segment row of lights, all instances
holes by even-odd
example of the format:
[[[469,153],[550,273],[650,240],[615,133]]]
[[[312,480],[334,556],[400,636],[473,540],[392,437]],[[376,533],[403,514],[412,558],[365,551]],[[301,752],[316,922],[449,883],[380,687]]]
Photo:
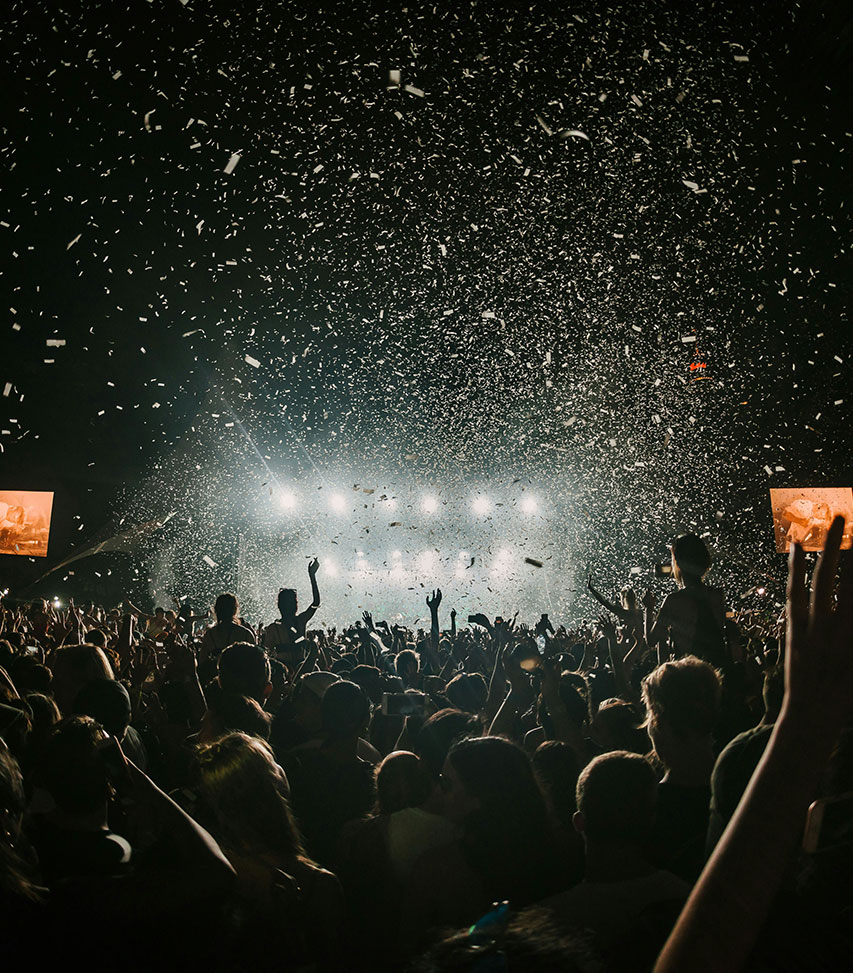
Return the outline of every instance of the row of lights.
[[[486,516],[492,510],[492,502],[487,496],[479,495],[471,499],[471,509],[476,516]],[[279,501],[281,508],[287,511],[292,511],[297,507],[298,499],[295,493],[290,490],[282,490],[279,495]],[[329,499],[329,508],[336,513],[344,513],[348,506],[346,498],[341,493],[333,493]],[[433,514],[438,510],[438,501],[433,495],[426,495],[421,502],[421,509],[424,513]],[[535,514],[538,509],[538,505],[534,497],[526,496],[521,499],[521,510],[526,514]],[[379,501],[387,510],[392,511],[397,508],[397,500],[393,498],[389,498]]]
[[[417,556],[416,571],[426,573],[435,572],[439,560],[437,552],[427,549]],[[390,578],[396,580],[402,580],[407,576],[402,561],[402,551],[394,550],[391,554],[391,566],[377,570],[387,572]],[[511,564],[512,556],[509,550],[500,550],[494,560],[492,566],[492,573],[498,575],[507,573]],[[458,555],[454,572],[456,578],[462,579],[466,577],[470,563],[470,555],[468,551],[461,550]],[[363,575],[371,570],[364,551],[356,551],[356,570]],[[322,561],[323,573],[330,577],[336,577],[339,573],[338,565],[333,559],[327,558]]]

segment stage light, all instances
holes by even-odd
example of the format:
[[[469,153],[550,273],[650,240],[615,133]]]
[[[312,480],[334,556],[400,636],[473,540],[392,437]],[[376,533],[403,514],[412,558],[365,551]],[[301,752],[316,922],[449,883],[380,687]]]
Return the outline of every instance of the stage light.
[[[394,550],[392,553],[392,558],[396,559],[400,559],[401,557],[401,551],[399,550]]]
[[[478,496],[472,501],[472,506],[474,513],[481,516],[487,514],[490,508],[490,502],[488,498],[484,496]]]
[[[435,555],[433,551],[423,551],[419,557],[419,564],[422,570],[427,571],[431,570],[435,564]]]
[[[431,496],[425,496],[422,502],[422,508],[425,513],[434,513],[437,509],[438,503],[435,497]]]
[[[296,503],[296,496],[291,490],[283,490],[279,496],[279,503],[283,510],[294,510]]]
[[[467,559],[469,556],[469,552],[462,550],[461,550],[458,555],[459,560]]]
[[[335,493],[330,498],[330,507],[336,512],[340,513],[344,511],[346,506],[346,499],[340,494]]]
[[[526,514],[534,514],[537,510],[537,502],[533,497],[527,496],[522,499],[521,505],[522,511]]]
[[[330,559],[325,559],[323,563],[324,571],[326,575],[332,577],[337,575],[337,568],[334,562]]]
[[[464,566],[460,565],[456,569],[455,574],[456,578],[461,579],[465,579],[466,570]]]

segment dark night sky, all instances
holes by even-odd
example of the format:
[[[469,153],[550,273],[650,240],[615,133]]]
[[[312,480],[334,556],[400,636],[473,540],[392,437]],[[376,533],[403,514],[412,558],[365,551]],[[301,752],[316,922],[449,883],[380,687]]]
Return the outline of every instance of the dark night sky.
[[[613,555],[657,549],[676,527],[707,529],[720,550],[748,545],[772,563],[767,486],[849,484],[851,478],[849,117],[852,19],[844,3],[672,3],[401,6],[324,4],[321,10],[285,2],[62,2],[43,10],[23,1],[8,4],[1,26],[5,103],[2,119],[0,386],[13,385],[0,404],[2,486],[57,491],[51,561],[116,516],[142,520],[174,510],[226,544],[230,521],[247,515],[269,473],[299,482],[331,474],[374,485],[529,480],[557,501],[568,490],[592,512],[577,545]],[[7,557],[2,567],[16,583],[35,577],[45,566]],[[711,379],[694,383],[689,364],[707,360]]]

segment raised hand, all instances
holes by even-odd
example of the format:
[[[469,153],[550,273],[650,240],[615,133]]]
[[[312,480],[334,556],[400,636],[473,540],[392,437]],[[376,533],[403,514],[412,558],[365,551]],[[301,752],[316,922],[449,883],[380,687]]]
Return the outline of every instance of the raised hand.
[[[795,543],[791,548],[787,594],[787,632],[785,652],[786,689],[783,710],[787,720],[795,720],[808,734],[823,730],[829,737],[837,734],[850,710],[850,700],[853,696],[853,571],[849,562],[845,563],[839,590],[837,607],[833,608],[833,591],[840,558],[840,547],[845,520],[840,516],[834,519],[813,575],[810,600],[805,587],[805,556],[801,547]]]
[[[319,568],[319,560],[315,557],[309,562],[308,569],[309,577],[313,578],[316,575]]]
[[[372,615],[369,611],[365,610],[362,615],[362,617],[369,631],[374,631],[375,626],[373,620]]]
[[[435,589],[431,596],[427,596],[426,601],[427,606],[429,607],[431,611],[437,611],[442,599],[442,593],[440,589]]]

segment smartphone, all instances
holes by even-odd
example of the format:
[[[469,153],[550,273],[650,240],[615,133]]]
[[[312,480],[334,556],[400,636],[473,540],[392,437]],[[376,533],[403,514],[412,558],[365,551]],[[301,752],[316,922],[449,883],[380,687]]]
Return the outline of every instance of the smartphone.
[[[735,612],[731,610],[726,612],[725,617],[729,619],[734,619],[735,617]]]
[[[383,715],[421,716],[425,715],[426,700],[406,693],[386,693],[382,694],[381,711]]]
[[[803,850],[809,854],[821,852],[842,844],[849,844],[853,839],[853,790],[838,797],[817,800],[810,806],[803,841]]]
[[[654,568],[654,575],[658,578],[669,577],[672,573],[672,568],[671,564],[656,564]]]
[[[543,655],[545,654],[546,641],[544,635],[540,635],[536,637],[536,643],[540,654]]]

